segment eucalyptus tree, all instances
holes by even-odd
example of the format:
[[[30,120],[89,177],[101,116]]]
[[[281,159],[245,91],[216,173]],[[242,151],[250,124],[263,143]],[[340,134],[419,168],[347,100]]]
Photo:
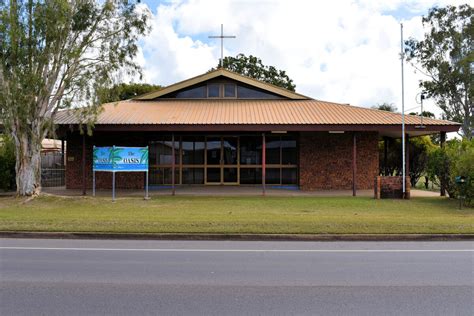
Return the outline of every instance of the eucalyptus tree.
[[[149,32],[148,22],[149,12],[143,7],[139,7],[134,1],[122,0],[106,0],[102,1],[86,0],[0,0],[0,106],[1,121],[6,132],[10,134],[15,143],[17,195],[34,195],[40,192],[40,152],[42,140],[49,134],[54,132],[53,120],[59,110],[75,108],[83,110],[73,110],[86,122],[90,122],[99,108],[100,92],[114,84],[120,75],[140,75],[140,67],[133,61],[138,49],[137,42],[140,36]]]
[[[474,8],[468,4],[458,6],[434,7],[421,20],[426,29],[423,40],[409,39],[406,43],[407,59],[421,72],[427,76],[427,80],[422,80],[419,85],[429,96],[434,98],[437,104],[443,111],[446,118],[461,123],[462,136],[469,139],[473,138],[474,126],[474,28]]]
[[[286,73],[286,71],[277,69],[273,66],[268,66],[263,64],[260,58],[250,55],[248,57],[243,54],[239,54],[235,57],[228,56],[223,59],[223,68],[240,74],[246,76],[268,83],[281,87],[294,92],[296,87],[293,82]],[[220,66],[220,60],[217,67],[218,69]]]

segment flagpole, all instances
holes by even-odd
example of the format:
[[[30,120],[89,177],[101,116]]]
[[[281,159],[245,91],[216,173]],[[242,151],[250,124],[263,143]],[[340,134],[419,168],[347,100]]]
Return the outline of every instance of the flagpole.
[[[403,198],[407,197],[406,196],[406,169],[405,145],[406,147],[405,140],[405,126],[404,103],[404,52],[403,29],[403,23],[400,24],[401,38],[401,82],[402,112],[402,190]]]

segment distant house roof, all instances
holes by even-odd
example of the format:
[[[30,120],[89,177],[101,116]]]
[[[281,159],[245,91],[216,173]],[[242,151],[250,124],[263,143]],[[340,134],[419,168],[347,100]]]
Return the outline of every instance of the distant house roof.
[[[41,144],[41,151],[44,152],[50,152],[61,151],[61,140],[51,139],[47,138],[43,140]]]

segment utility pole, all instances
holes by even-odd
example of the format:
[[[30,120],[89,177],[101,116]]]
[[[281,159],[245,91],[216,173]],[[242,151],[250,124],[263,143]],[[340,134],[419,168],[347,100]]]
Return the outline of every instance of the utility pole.
[[[406,165],[405,159],[406,161],[405,152],[405,116],[404,111],[405,113],[404,106],[404,51],[403,28],[403,23],[400,24],[401,38],[401,80],[402,108],[401,112],[402,116],[402,189],[403,199],[406,195]]]

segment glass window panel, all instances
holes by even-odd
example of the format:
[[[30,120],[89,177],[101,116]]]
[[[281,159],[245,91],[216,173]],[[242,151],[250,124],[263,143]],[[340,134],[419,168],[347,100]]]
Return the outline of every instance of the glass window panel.
[[[206,86],[198,86],[200,87],[196,87],[180,91],[176,93],[176,98],[206,98]]]
[[[204,137],[196,137],[196,139],[194,143],[194,164],[204,165],[204,158],[205,144]]]
[[[183,168],[182,173],[182,183],[185,184],[204,184],[204,169],[202,168]]]
[[[234,98],[236,95],[236,85],[234,84],[224,84],[224,97]]]
[[[231,183],[236,183],[238,180],[238,169],[236,168],[223,168],[224,176],[224,182]]]
[[[296,185],[297,183],[297,169],[295,168],[282,168],[282,184],[289,184]]]
[[[297,147],[296,140],[288,138],[282,138],[281,144],[282,148],[282,164],[297,164]]]
[[[237,160],[238,154],[237,150],[238,148],[238,138],[236,137],[226,137],[224,138],[223,139],[223,152],[224,164],[230,165],[228,164],[230,164],[234,165],[238,163]]]
[[[210,165],[218,165],[220,164],[221,156],[220,158],[221,152],[221,142],[220,138],[207,138],[207,164]]]
[[[221,181],[220,182],[221,169],[219,168],[207,168],[207,182],[212,183],[220,183]]]
[[[194,164],[194,140],[193,138],[183,137],[182,140],[182,163],[185,164]]]
[[[238,98],[247,99],[277,99],[281,98],[281,97],[268,93],[258,90],[243,86],[238,85],[237,88],[237,94]]]
[[[266,168],[266,183],[269,184],[280,184],[280,168]]]
[[[149,164],[152,165],[157,164],[157,149],[155,145],[154,146],[154,142],[150,142],[149,145]]]
[[[152,185],[171,185],[172,183],[172,168],[150,168],[149,175],[149,184]],[[175,184],[179,184],[179,168],[175,168]]]
[[[262,169],[260,168],[241,168],[240,171],[240,183],[243,184],[261,184],[262,182]]]
[[[183,168],[182,171],[182,183],[185,184],[194,184],[194,169],[192,168]]]
[[[204,184],[204,169],[202,168],[194,168],[194,184]]]
[[[211,98],[216,98],[220,97],[220,84],[208,84],[208,97]]]
[[[168,165],[172,164],[172,151],[173,145],[172,141],[171,136],[167,136],[158,140],[150,142],[150,155],[149,160],[150,164],[163,165]],[[175,163],[179,163],[179,139],[175,139]]]
[[[250,165],[261,164],[262,158],[262,138],[257,136],[249,136],[247,137],[240,137],[240,163],[243,165]]]
[[[269,164],[280,164],[280,147],[281,143],[280,141],[280,137],[266,137],[266,163]]]

